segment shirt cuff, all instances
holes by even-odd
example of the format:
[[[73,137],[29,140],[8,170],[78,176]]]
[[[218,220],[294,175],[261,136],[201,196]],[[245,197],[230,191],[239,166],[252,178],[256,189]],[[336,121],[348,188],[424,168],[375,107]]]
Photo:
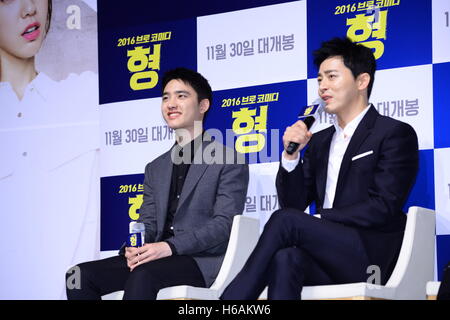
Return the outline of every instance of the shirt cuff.
[[[281,159],[281,164],[284,169],[288,172],[292,172],[295,169],[299,162],[300,158],[299,153],[297,158],[293,160],[290,160],[286,159],[283,151]]]
[[[171,242],[166,240],[165,242],[168,244],[171,249],[172,253],[172,255],[177,255],[177,252],[175,247]]]
[[[125,241],[120,248],[118,252],[118,255],[123,255],[121,256],[125,255],[125,251],[127,243]]]

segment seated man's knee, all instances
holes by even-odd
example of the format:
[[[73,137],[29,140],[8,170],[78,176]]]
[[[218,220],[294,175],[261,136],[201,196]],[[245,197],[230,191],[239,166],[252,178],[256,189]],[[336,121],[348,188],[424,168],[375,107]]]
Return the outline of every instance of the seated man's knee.
[[[95,272],[91,267],[90,263],[82,263],[77,265],[76,265],[68,269],[65,276],[66,276],[66,283],[68,287],[73,286],[77,287],[78,285],[87,281],[92,277],[96,278],[95,277]]]
[[[80,291],[89,287],[88,272],[82,269],[83,265],[80,265],[76,265],[68,269],[65,275],[66,283],[66,293],[68,299],[83,299],[85,298]]]
[[[157,270],[154,270],[151,265],[151,262],[150,262],[135,268],[130,274],[127,281],[128,284],[137,285],[144,283],[155,285],[160,282]]]
[[[296,247],[287,247],[289,248],[284,248],[277,251],[273,258],[273,263],[276,265],[282,265],[280,266],[287,265],[298,264],[302,259],[302,250]]]
[[[265,226],[265,228],[276,228],[282,226],[282,227],[289,223],[290,219],[291,219],[293,214],[297,213],[293,213],[291,209],[280,209],[275,211],[274,211]]]
[[[158,276],[158,272],[147,263],[135,268],[130,274],[127,280],[125,285],[125,289],[124,300],[152,300],[156,299],[158,291],[162,288],[162,282]]]

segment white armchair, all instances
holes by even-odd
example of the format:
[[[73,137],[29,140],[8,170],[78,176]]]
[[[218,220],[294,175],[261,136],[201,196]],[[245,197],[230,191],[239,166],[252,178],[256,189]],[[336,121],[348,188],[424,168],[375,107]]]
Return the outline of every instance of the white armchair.
[[[226,287],[242,268],[244,264],[256,245],[259,238],[259,220],[237,214],[234,218],[228,245],[221,268],[215,281],[210,288],[203,288],[184,285],[170,287],[160,290],[157,297],[158,300],[179,299],[194,299],[211,300],[218,299]],[[123,296],[124,291],[119,291],[106,295],[102,296],[102,300],[120,300]]]
[[[221,268],[215,281],[210,288],[201,288],[184,285],[165,288],[159,291],[157,298],[158,300],[177,299],[190,299],[213,300],[217,300],[224,290],[242,268],[255,246],[259,238],[259,220],[237,214],[234,218],[228,246]]]
[[[435,227],[435,211],[419,207],[410,207],[407,216],[407,222],[400,253],[395,267],[386,285],[377,285],[365,282],[335,285],[311,286],[305,286],[302,291],[302,299],[307,300],[331,299],[342,300],[340,299],[360,300],[383,299],[397,299],[401,300],[406,299],[419,300],[426,299],[426,283],[434,279]],[[264,300],[267,296],[267,287],[259,298]]]

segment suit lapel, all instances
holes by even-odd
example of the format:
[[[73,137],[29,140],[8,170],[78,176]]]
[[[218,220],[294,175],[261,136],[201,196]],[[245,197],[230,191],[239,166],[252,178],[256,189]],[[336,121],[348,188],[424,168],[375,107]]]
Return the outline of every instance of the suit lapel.
[[[318,197],[319,203],[315,204],[319,207],[322,207],[324,199],[325,193],[326,183],[327,177],[328,161],[331,142],[333,136],[336,130],[333,125],[328,129],[329,131],[321,142],[318,143],[322,146],[318,150],[316,168],[316,186]]]
[[[172,147],[161,159],[160,164],[157,169],[157,173],[155,176],[155,186],[158,186],[155,190],[158,211],[157,214],[157,225],[161,227],[161,231],[164,226],[166,219],[168,207],[168,202],[172,178],[173,164],[171,159],[171,155]]]
[[[202,159],[201,164],[196,164],[194,159],[194,163],[190,167],[183,186],[178,205],[177,211],[181,207],[195,187],[206,170],[210,164],[203,163],[203,151],[208,144],[212,142],[208,141],[203,141],[202,145],[203,146],[196,151],[195,159]],[[215,151],[216,150],[212,149],[211,153],[214,157]]]
[[[378,113],[372,104],[367,113],[363,118],[354,133],[344,155],[340,168],[336,190],[336,195],[338,195],[343,184],[345,180],[345,176],[351,164],[351,159],[358,150],[362,144],[371,133],[373,127],[377,117]]]

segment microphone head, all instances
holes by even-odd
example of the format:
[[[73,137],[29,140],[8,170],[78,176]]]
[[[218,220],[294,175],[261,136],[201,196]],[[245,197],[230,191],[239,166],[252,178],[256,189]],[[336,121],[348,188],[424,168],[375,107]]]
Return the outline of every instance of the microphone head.
[[[301,109],[299,116],[298,114],[298,119],[301,120],[304,118],[312,116],[316,116],[320,108],[321,109],[324,105],[324,103],[322,99],[318,98],[310,105],[308,105]]]
[[[324,106],[324,102],[322,99],[318,98],[312,104],[308,105],[301,109],[300,113],[298,116],[299,120],[300,119],[304,117],[313,116],[317,114],[318,110],[322,108]]]
[[[142,222],[133,221],[129,223],[129,235],[127,241],[127,246],[130,247],[139,247],[143,245],[145,241],[145,226]]]
[[[319,110],[325,105],[324,101],[320,98],[317,98],[312,104],[304,107],[300,113],[298,117],[298,119],[303,121],[309,130],[311,128],[315,121]],[[299,144],[294,142],[290,142],[286,150],[286,152],[290,155],[291,155],[296,151],[299,146]]]
[[[135,221],[131,221],[129,224],[129,233],[134,233],[141,232],[145,231],[145,227],[144,223]]]
[[[324,106],[324,101],[320,98],[316,98],[318,99],[314,100],[313,104],[304,107],[303,111],[301,111],[298,117],[298,119],[304,121],[307,126],[308,130],[309,130],[315,121],[318,113],[320,109]]]
[[[315,117],[311,115],[312,116],[308,116],[302,119],[302,120],[305,124],[308,130],[310,130],[312,126],[315,121]]]

